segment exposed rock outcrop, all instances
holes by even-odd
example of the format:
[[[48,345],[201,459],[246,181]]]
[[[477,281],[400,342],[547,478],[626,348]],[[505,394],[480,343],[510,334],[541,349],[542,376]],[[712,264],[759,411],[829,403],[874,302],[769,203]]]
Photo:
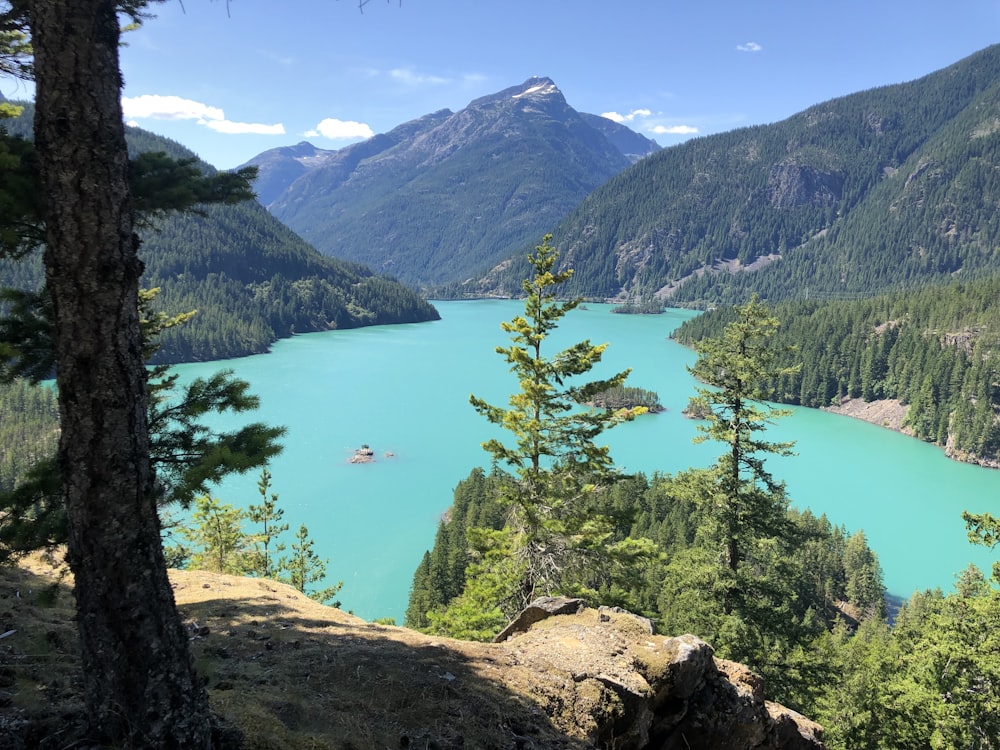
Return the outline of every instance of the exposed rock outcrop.
[[[554,600],[533,603],[508,630],[514,634],[503,644],[512,660],[503,677],[510,686],[532,693],[556,726],[573,735],[581,735],[594,746],[628,750],[674,750],[739,750],[762,749],[815,750],[822,747],[822,727],[795,712],[765,700],[763,679],[742,665],[714,658],[713,648],[693,635],[670,637],[652,635],[649,620],[618,610],[581,608],[579,600]],[[545,610],[574,612],[538,619]]]
[[[806,205],[829,207],[837,205],[843,192],[844,176],[836,171],[824,171],[792,160],[776,164],[771,168],[768,178],[770,204],[777,208],[790,208]]]

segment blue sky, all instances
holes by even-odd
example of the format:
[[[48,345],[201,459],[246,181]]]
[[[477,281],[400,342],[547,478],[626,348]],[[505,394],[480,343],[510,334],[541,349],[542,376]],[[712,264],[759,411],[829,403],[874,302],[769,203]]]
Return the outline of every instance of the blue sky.
[[[122,100],[128,121],[179,141],[219,168],[231,168],[268,149],[307,140],[322,148],[339,148],[441,108],[461,109],[475,98],[515,85],[534,75],[551,77],[576,110],[616,117],[667,147],[692,137],[781,120],[813,104],[877,86],[913,80],[1000,41],[999,0],[869,0],[820,3],[808,0],[724,0],[680,3],[669,0],[402,0],[371,0],[360,13],[355,0],[229,0],[193,0],[170,0],[152,8],[157,17],[128,37],[121,56],[126,83]],[[24,85],[0,79],[0,91],[10,98],[24,98]]]

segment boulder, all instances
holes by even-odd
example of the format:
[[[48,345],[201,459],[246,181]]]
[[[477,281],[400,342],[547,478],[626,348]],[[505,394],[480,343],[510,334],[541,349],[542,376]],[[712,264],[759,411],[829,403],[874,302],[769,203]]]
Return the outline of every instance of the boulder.
[[[589,609],[576,599],[536,601],[504,631],[503,648],[511,658],[503,673],[504,682],[516,690],[528,694],[567,735],[580,737],[593,746],[627,750],[779,750],[817,750],[823,747],[821,726],[782,706],[766,701],[763,679],[743,665],[715,658],[712,647],[692,634],[673,637],[652,635],[649,620],[618,609]]]

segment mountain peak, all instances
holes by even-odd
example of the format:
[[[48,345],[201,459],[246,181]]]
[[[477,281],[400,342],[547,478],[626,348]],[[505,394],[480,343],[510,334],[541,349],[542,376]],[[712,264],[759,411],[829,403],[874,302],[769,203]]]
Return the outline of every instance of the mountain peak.
[[[562,96],[561,92],[551,79],[544,77],[532,77],[525,82],[511,98],[537,97],[548,96],[553,94]]]
[[[625,127],[609,121],[596,128],[570,106],[551,78],[534,76],[521,83],[477,99],[460,111],[441,110],[344,149],[321,165],[308,170],[301,159],[289,165],[288,174],[299,173],[292,182],[270,180],[285,174],[267,173],[257,183],[258,192],[275,215],[324,252],[382,269],[409,283],[434,285],[462,279],[510,254],[515,248],[533,243],[592,190],[627,167],[640,154],[649,152],[649,143],[619,145]]]
[[[477,98],[470,103],[468,109],[502,106],[514,100],[542,102],[555,100],[561,103],[565,103],[565,98],[552,79],[544,77],[533,76],[521,84],[504,89],[496,93]]]

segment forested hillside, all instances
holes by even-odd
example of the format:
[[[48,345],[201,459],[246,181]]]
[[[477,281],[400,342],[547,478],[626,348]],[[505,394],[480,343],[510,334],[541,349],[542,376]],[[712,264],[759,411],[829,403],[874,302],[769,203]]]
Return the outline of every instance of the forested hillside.
[[[1000,275],[986,279],[931,286],[909,292],[901,291],[857,301],[790,301],[773,306],[782,324],[774,340],[785,364],[801,363],[801,370],[770,384],[770,400],[813,407],[829,406],[851,397],[865,400],[896,399],[909,406],[904,426],[915,436],[946,448],[949,456],[1000,467],[1000,360],[996,354],[1000,337]],[[724,306],[684,323],[674,335],[686,345],[718,334],[732,317],[732,306]]]
[[[874,89],[819,104],[781,122],[696,139],[651,155],[595,190],[554,231],[554,244],[561,250],[563,263],[576,269],[571,291],[594,298],[657,296],[673,304],[702,306],[746,300],[752,291],[771,301],[810,297],[857,297],[961,274],[967,278],[999,268],[1000,225],[995,220],[1000,184],[995,168],[1000,156],[1000,47],[994,46],[917,81]],[[481,282],[451,287],[452,294],[516,293],[526,267],[517,260],[499,266]]]
[[[198,313],[187,325],[164,331],[155,361],[173,362],[219,359],[264,352],[277,339],[297,333],[389,323],[416,322],[438,319],[437,311],[410,289],[363,266],[322,256],[255,202],[208,206],[197,212],[148,217],[141,231],[143,243],[140,254],[146,265],[142,284],[162,289],[156,300],[157,308],[172,313],[197,309]],[[41,264],[34,258],[17,263],[6,261],[0,266],[0,286],[34,289],[42,282]],[[127,130],[132,154],[161,151],[179,160],[195,156],[181,145],[134,127]],[[26,135],[32,109],[29,105],[22,117],[9,123],[8,131]],[[201,169],[214,173],[211,167],[199,162]]]
[[[360,262],[412,284],[435,285],[467,278],[499,261],[521,244],[537,240],[596,187],[640,157],[659,149],[658,144],[612,121],[575,112],[551,79],[536,77],[502,91],[475,100],[459,112],[442,110],[403,124],[389,132],[337,151],[320,151],[305,144],[266,152],[248,162],[262,167],[258,185],[272,213],[327,255]]]
[[[1000,593],[974,565],[959,573],[955,592],[920,591],[905,602],[887,602],[880,564],[863,531],[833,526],[828,519],[792,508],[783,481],[764,466],[769,455],[792,455],[792,444],[768,440],[768,427],[786,412],[765,402],[771,394],[829,371],[858,379],[860,391],[882,392],[893,378],[904,379],[905,360],[970,385],[995,326],[997,285],[992,281],[850,303],[784,303],[773,313],[757,299],[696,318],[686,326],[686,341],[696,340],[698,437],[719,445],[720,455],[710,466],[654,476],[595,473],[586,460],[556,458],[544,468],[531,461],[535,431],[544,431],[546,444],[564,445],[552,399],[562,396],[547,364],[565,362],[566,352],[541,354],[545,328],[532,339],[532,351],[497,349],[529,373],[509,401],[511,409],[477,410],[509,430],[517,445],[484,444],[495,460],[490,471],[476,469],[455,489],[453,505],[440,524],[434,544],[415,569],[406,625],[437,635],[490,639],[502,627],[504,610],[525,586],[539,586],[539,580],[559,580],[551,589],[646,615],[659,633],[697,632],[712,642],[717,657],[741,661],[760,674],[778,700],[817,719],[825,728],[825,746],[835,750],[908,750],[934,747],[991,749],[998,734],[997,620]],[[998,536],[995,517],[966,515],[970,540],[993,546]],[[838,348],[840,331],[857,331],[858,364]],[[972,365],[964,372],[940,353],[949,347],[965,350]],[[580,488],[578,473],[593,481],[564,502],[560,487]],[[529,318],[542,313],[532,287],[525,306]],[[542,417],[527,423],[524,409],[542,403]],[[788,350],[789,340],[802,341],[806,354]],[[995,404],[992,391],[978,395],[978,403]],[[589,456],[587,440],[581,440],[574,455]],[[552,493],[525,499],[538,484]],[[506,327],[514,339],[531,327]],[[981,380],[995,389],[995,373]],[[629,553],[608,560],[610,549]],[[796,497],[796,506],[808,506],[808,497]],[[910,343],[893,351],[893,339]],[[1000,579],[1000,564],[994,564],[994,583]]]
[[[12,383],[0,383],[0,493],[9,492],[34,464],[40,460],[54,454],[58,438],[58,407],[54,390],[17,379]]]

